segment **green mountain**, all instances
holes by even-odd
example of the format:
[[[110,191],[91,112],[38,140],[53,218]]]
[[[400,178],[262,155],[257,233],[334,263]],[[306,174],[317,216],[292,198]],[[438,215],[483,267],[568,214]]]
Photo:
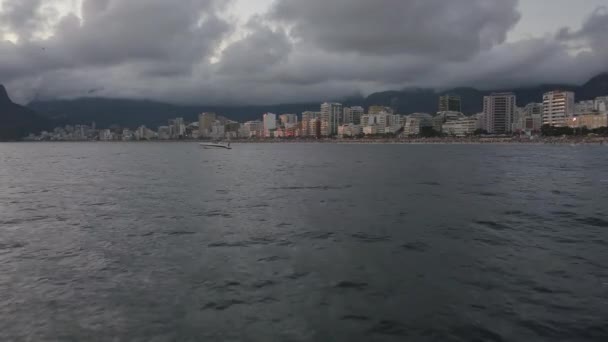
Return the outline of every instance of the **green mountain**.
[[[51,127],[51,120],[44,116],[41,116],[31,109],[18,105],[12,102],[4,86],[0,84],[0,141],[14,141],[19,140],[31,133],[38,133],[43,130]]]
[[[319,111],[319,103],[284,104],[263,106],[184,106],[145,100],[112,99],[100,98],[81,98],[72,100],[56,100],[31,102],[29,107],[51,118],[74,124],[96,122],[99,127],[107,127],[114,124],[134,128],[142,124],[152,128],[166,124],[170,118],[181,117],[188,121],[195,121],[200,112],[214,112],[234,120],[241,121],[260,119],[264,112],[283,113],[301,113],[305,111]],[[518,105],[523,106],[532,102],[541,102],[544,93],[555,89],[570,90],[576,92],[577,101],[588,100],[608,95],[608,73],[602,73],[581,86],[571,85],[549,84],[533,87],[485,91],[464,87],[438,92],[432,89],[407,89],[399,91],[390,91],[375,93],[365,97],[354,97],[335,100],[346,105],[361,105],[367,108],[372,105],[379,105],[392,107],[400,114],[419,112],[433,113],[437,111],[439,96],[445,94],[459,95],[462,99],[463,112],[470,115],[482,111],[483,97],[493,92],[504,91],[513,91],[517,96]]]

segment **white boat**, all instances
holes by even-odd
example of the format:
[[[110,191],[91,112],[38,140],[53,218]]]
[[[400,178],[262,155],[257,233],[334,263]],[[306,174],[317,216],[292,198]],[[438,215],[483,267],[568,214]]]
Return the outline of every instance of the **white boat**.
[[[230,142],[227,143],[229,144],[213,143],[199,143],[201,144],[199,145],[205,149],[226,149],[230,150],[232,149],[230,146]]]

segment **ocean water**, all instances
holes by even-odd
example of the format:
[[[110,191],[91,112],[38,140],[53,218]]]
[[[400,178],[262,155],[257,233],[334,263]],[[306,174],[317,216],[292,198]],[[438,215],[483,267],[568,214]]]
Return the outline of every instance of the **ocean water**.
[[[25,143],[0,145],[0,341],[608,341],[608,148],[604,146],[432,145],[234,144],[234,151],[204,150],[192,143]]]

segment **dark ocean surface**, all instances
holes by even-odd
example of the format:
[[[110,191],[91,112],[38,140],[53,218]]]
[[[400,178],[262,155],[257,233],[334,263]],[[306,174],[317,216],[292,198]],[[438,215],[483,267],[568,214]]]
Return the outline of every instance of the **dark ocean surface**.
[[[246,144],[237,145],[233,151],[201,149],[196,143],[25,143],[0,145],[0,341],[608,341],[608,146],[599,146]]]

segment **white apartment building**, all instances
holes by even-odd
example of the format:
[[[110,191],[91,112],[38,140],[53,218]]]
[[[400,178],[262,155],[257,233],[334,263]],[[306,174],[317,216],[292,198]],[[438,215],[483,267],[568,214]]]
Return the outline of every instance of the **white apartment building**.
[[[460,112],[452,111],[441,111],[443,112],[438,112],[436,116],[434,117],[433,118],[433,129],[438,132],[442,132],[442,128],[444,123],[448,121],[457,120],[465,116],[464,115],[464,114]]]
[[[242,136],[247,137],[263,137],[264,131],[264,124],[262,121],[256,120],[258,121],[249,121],[244,123],[242,128],[241,131]]]
[[[478,119],[475,117],[462,117],[455,120],[450,120],[445,122],[442,127],[442,132],[446,134],[459,137],[463,137],[473,135],[478,128]]]
[[[264,137],[272,137],[272,133],[277,129],[277,115],[272,113],[265,113],[263,116]]]
[[[295,127],[298,123],[298,118],[296,114],[283,114],[279,116],[279,120],[282,126],[286,128],[290,128]]]
[[[362,129],[363,134],[368,135],[372,135],[379,134],[378,127],[374,125],[370,125],[368,126],[364,126]]]
[[[595,99],[595,110],[601,113],[608,113],[608,96],[602,96],[604,97],[599,97]]]
[[[321,136],[332,136],[337,134],[337,130],[339,125],[343,118],[343,108],[342,104],[338,103],[323,103],[321,106],[321,113],[320,117],[321,121]]]
[[[554,91],[543,94],[543,125],[549,125],[559,127],[567,126],[570,119],[574,116],[575,108],[575,95],[573,92],[565,91]]]
[[[354,137],[360,135],[362,132],[362,128],[360,125],[356,125],[351,123],[349,124],[342,125],[338,127],[338,136],[341,137]]]

